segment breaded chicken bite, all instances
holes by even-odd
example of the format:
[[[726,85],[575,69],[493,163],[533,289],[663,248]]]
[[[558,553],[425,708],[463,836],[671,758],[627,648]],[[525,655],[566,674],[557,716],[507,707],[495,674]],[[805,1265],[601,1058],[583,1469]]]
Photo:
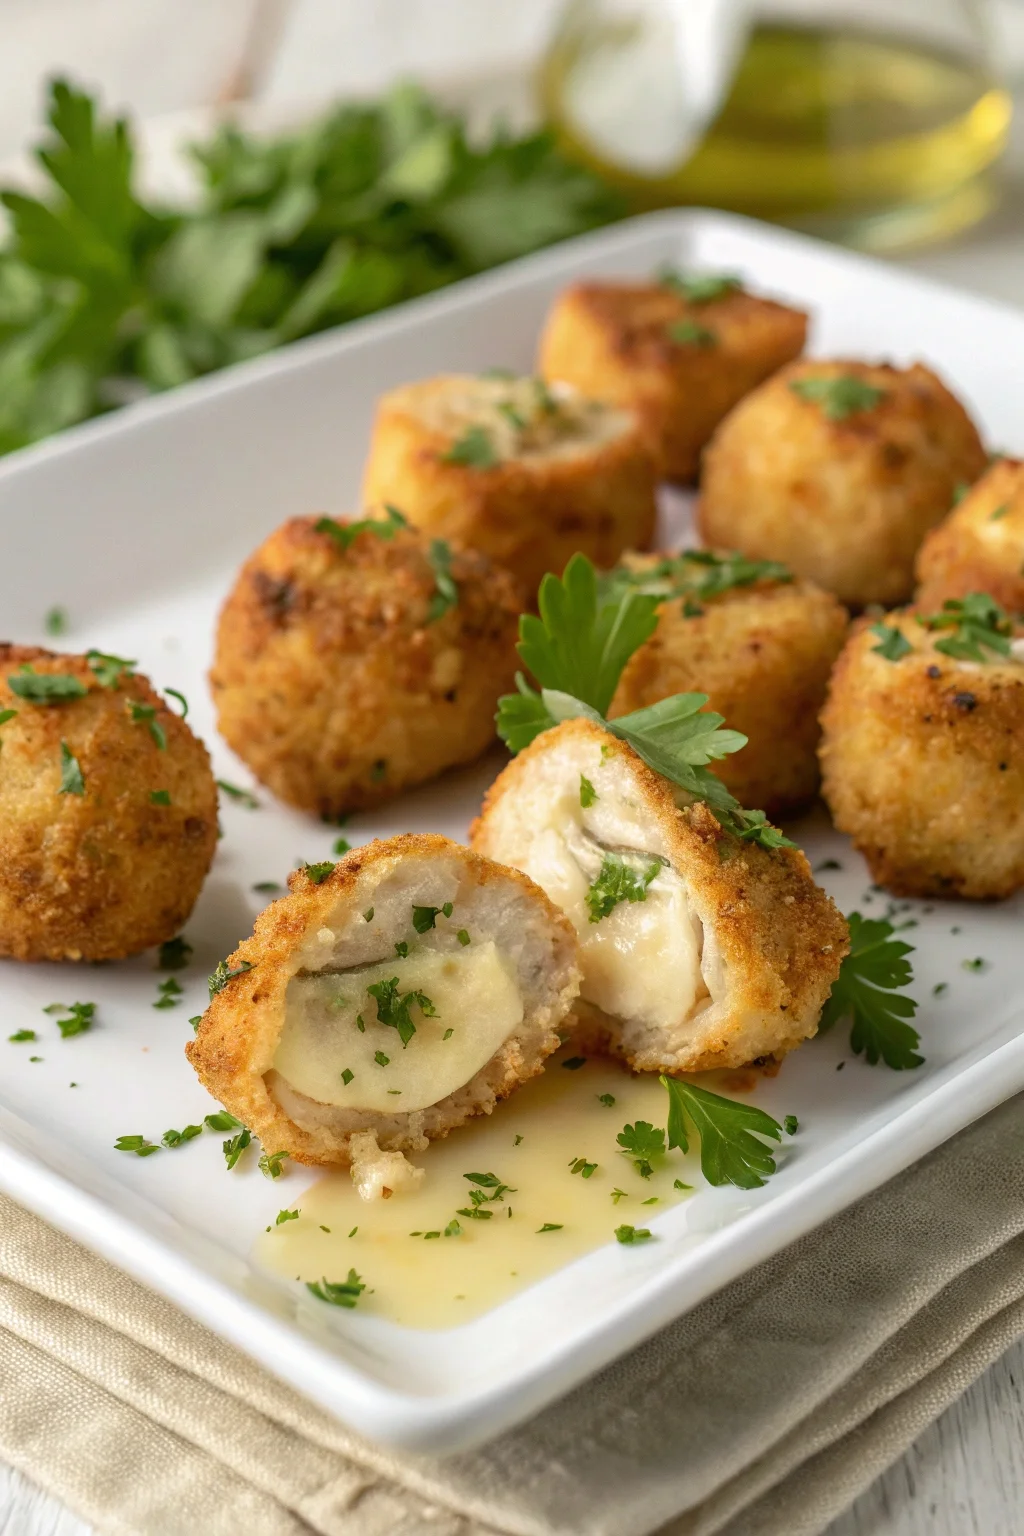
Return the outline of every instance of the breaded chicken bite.
[[[986,456],[979,435],[963,406],[931,371],[918,363],[907,369],[850,361],[808,361],[792,364],[747,397],[723,422],[705,452],[699,511],[700,533],[709,546],[738,549],[751,558],[779,560],[855,607],[905,601],[912,592],[914,557],[926,533],[948,513],[958,483],[972,481],[982,472]]]
[[[855,628],[836,666],[822,718],[823,793],[838,828],[849,834],[867,861],[875,881],[897,895],[994,899],[1008,896],[1024,885],[1024,629],[1013,625],[987,595],[971,594],[935,613],[899,612],[873,623],[865,619]]]
[[[456,544],[481,551],[519,577],[532,604],[541,577],[548,571],[560,573],[572,555],[580,550],[600,565],[612,565],[626,547],[647,548],[653,535],[656,514],[654,465],[639,424],[631,412],[597,402],[569,386],[549,389],[539,378],[450,375],[407,385],[383,395],[378,405],[362,492],[367,504],[389,503],[401,507],[415,526]]]
[[[578,993],[577,945],[571,925],[534,883],[437,835],[408,835],[360,847],[335,866],[312,866],[291,876],[290,893],[261,912],[252,937],[242,943],[211,979],[212,1001],[186,1054],[206,1087],[261,1140],[267,1151],[283,1151],[304,1164],[357,1164],[363,1193],[373,1196],[385,1175],[392,1190],[404,1169],[391,1154],[422,1149],[475,1115],[490,1113],[497,1102],[539,1071],[559,1042],[558,1028]]]
[[[944,520],[928,534],[917,556],[916,572],[919,585],[915,595],[915,606],[926,612],[936,610],[949,598],[961,598],[971,591],[985,591],[1012,614],[1024,614],[1024,461],[1004,457],[997,460]]]
[[[0,955],[26,961],[103,961],[123,958],[175,937],[194,905],[214,855],[217,838],[217,792],[206,748],[129,661],[94,651],[84,655],[57,654],[40,648],[0,644]]]
[[[494,703],[514,674],[514,645],[521,595],[512,578],[475,552],[451,550],[442,540],[429,541],[392,510],[386,518],[346,524],[310,517],[292,519],[272,534],[246,562],[221,613],[210,680],[221,734],[253,772],[279,798],[303,810],[326,815],[372,806],[478,756],[494,740]]]
[[[677,693],[700,692],[708,695],[708,706],[749,739],[747,745],[710,766],[742,805],[760,807],[772,821],[804,807],[814,797],[818,784],[818,717],[832,666],[844,642],[849,615],[834,597],[809,582],[794,581],[784,566],[696,549],[677,556],[630,555],[604,579],[609,591],[624,586],[662,596],[656,632],[628,660],[609,710],[609,719],[645,708]]]
[[[540,344],[538,368],[549,382],[566,381],[593,396],[636,411],[654,446],[661,477],[686,483],[696,478],[701,452],[720,421],[749,391],[804,350],[808,317],[801,311],[745,292],[736,278],[708,275],[688,277],[668,270],[656,282],[582,282],[569,287],[557,298],[548,316]]]
[[[792,846],[766,849],[727,833],[711,810],[650,769],[632,749],[595,722],[576,717],[542,733],[511,762],[491,788],[471,835],[475,850],[528,873],[572,920],[579,937],[582,973],[580,1019],[590,1039],[622,1056],[637,1070],[685,1073],[747,1064],[765,1057],[780,1058],[816,1032],[818,1020],[847,948],[847,926],[828,896],[813,882],[805,856]]]

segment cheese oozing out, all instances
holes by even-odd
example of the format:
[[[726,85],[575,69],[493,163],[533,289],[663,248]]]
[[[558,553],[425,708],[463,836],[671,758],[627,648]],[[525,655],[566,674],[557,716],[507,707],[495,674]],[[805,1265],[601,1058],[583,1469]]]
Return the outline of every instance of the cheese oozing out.
[[[394,1114],[423,1109],[436,1104],[471,1080],[523,1021],[523,1000],[513,972],[492,939],[452,951],[424,947],[404,957],[345,970],[296,975],[288,985],[285,1022],[272,1066],[293,1089],[325,1105]],[[415,1029],[404,1045],[398,1028],[381,1020],[380,1013],[393,1016],[396,1010],[367,989],[397,979],[397,988],[389,989],[399,1011],[404,1012]]]
[[[620,900],[608,914],[594,921],[586,897],[609,855],[620,860],[639,880],[641,887],[660,857],[640,806],[631,799],[628,790],[615,787],[612,772],[595,765],[588,770],[600,786],[598,799],[585,810],[580,804],[577,763],[573,763],[566,782],[555,788],[534,806],[541,819],[517,865],[541,886],[573,921],[581,943],[582,997],[610,1015],[658,1028],[674,1026],[711,1002],[702,967],[704,945],[702,926],[691,910],[683,880],[663,859],[640,900]]]

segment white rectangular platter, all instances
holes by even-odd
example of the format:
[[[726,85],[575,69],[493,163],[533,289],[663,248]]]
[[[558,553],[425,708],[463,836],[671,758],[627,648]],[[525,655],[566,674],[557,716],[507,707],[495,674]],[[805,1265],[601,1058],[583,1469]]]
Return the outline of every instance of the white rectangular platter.
[[[180,1008],[156,1013],[154,956],[96,969],[0,964],[3,1036],[27,1026],[41,1037],[29,1049],[0,1040],[0,1188],[147,1283],[366,1435],[397,1446],[444,1452],[483,1440],[536,1410],[736,1276],[890,1177],[1024,1085],[1024,979],[1018,954],[1022,903],[915,911],[916,985],[926,1066],[901,1074],[850,1057],[843,1030],[804,1046],[755,1097],[773,1115],[796,1114],[802,1127],[766,1188],[752,1193],[707,1187],[651,1223],[658,1240],[635,1249],[609,1243],[502,1304],[498,1312],[446,1332],[418,1331],[311,1302],[303,1286],[272,1285],[249,1265],[250,1244],[282,1204],[297,1204],[311,1175],[295,1168],[276,1186],[251,1167],[226,1173],[217,1136],[203,1136],[175,1153],[140,1160],[114,1151],[115,1136],[179,1126],[213,1109],[183,1057],[189,1018],[206,1004],[205,976],[249,929],[260,902],[251,885],[330,854],[332,830],[275,805],[263,792],[258,813],[227,803],[215,867],[186,931],[196,950]],[[443,370],[528,369],[547,303],[573,277],[648,274],[658,263],[741,272],[757,290],[791,299],[814,311],[813,352],[923,360],[940,368],[977,413],[992,444],[1024,452],[1019,413],[1024,375],[1024,315],[928,284],[844,252],[735,218],[697,211],[650,215],[91,424],[0,463],[0,630],[7,639],[44,643],[43,614],[55,603],[70,611],[69,649],[100,648],[136,658],[158,687],[184,690],[220,777],[251,782],[216,735],[205,683],[216,609],[240,560],[287,515],[311,511],[353,513],[374,398],[388,386]],[[435,830],[462,839],[501,757],[492,759],[349,824],[352,843],[405,830]],[[794,829],[814,865],[838,855],[844,868],[822,877],[845,910],[885,911],[860,862],[818,816]],[[82,998],[97,1002],[96,1028],[65,1042],[41,1008]]]

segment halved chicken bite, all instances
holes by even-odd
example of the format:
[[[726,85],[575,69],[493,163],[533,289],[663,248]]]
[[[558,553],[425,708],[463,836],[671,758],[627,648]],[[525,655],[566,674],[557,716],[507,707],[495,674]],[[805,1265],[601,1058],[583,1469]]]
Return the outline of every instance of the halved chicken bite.
[[[471,837],[474,849],[528,873],[571,918],[579,935],[582,976],[579,1018],[585,1032],[639,1069],[680,1073],[743,1065],[765,1057],[779,1058],[816,1032],[820,1013],[848,947],[847,925],[829,897],[814,883],[804,854],[792,847],[762,849],[724,829],[709,808],[651,770],[633,750],[596,723],[577,717],[543,733],[512,762],[491,788]]]
[[[319,865],[292,875],[290,894],[268,907],[219,975],[228,978],[214,995],[187,1055],[207,1089],[260,1138],[267,1151],[283,1150],[305,1163],[373,1162],[372,1137],[385,1154],[420,1149],[474,1115],[491,1112],[497,1102],[542,1069],[545,1058],[559,1045],[558,1027],[578,993],[577,945],[572,926],[538,887],[516,870],[505,869],[437,835],[407,835],[370,844],[349,854],[327,874]]]

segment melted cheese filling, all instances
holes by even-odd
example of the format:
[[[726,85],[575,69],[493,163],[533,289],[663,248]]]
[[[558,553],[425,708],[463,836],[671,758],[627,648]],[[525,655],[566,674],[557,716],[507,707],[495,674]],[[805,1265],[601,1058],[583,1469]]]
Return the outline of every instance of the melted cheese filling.
[[[607,916],[594,923],[585,898],[608,853],[614,853],[638,876],[652,865],[652,855],[614,840],[618,830],[628,837],[628,826],[617,826],[616,808],[603,798],[599,820],[581,811],[577,792],[552,800],[546,826],[538,830],[520,866],[574,922],[581,943],[582,997],[611,1015],[658,1027],[670,1027],[688,1016],[708,993],[701,970],[702,930],[690,910],[683,881],[664,863],[639,901],[620,901]]]
[[[422,399],[421,414],[426,424],[457,439],[470,427],[484,428],[499,459],[574,457],[611,442],[633,425],[628,413],[602,402],[588,399],[571,385],[558,383],[546,387],[534,377],[497,378],[452,376]]]
[[[272,1065],[291,1087],[322,1104],[394,1114],[418,1110],[436,1104],[471,1080],[523,1021],[523,1002],[516,980],[493,941],[472,944],[458,953],[425,949],[402,958],[345,971],[296,976],[288,986],[285,1023]],[[390,1010],[367,990],[396,977],[399,1004],[403,999],[415,1031],[404,1046],[398,1028],[378,1018]],[[427,1009],[408,994],[420,994],[434,1011]]]

